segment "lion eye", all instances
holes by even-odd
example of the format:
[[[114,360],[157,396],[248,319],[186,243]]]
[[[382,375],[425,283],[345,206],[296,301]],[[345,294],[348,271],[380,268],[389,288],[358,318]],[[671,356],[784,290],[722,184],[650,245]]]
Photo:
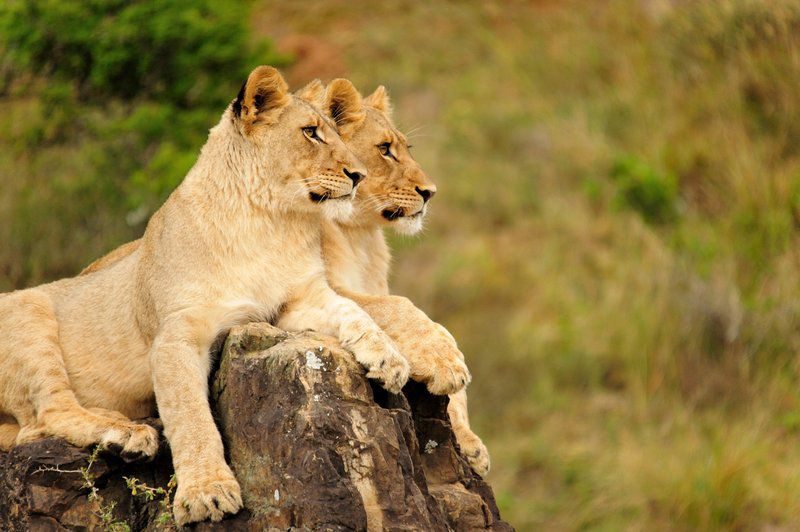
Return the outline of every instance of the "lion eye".
[[[317,126],[308,126],[302,128],[303,133],[308,139],[314,140],[321,141],[321,138],[317,135]]]
[[[390,149],[391,147],[391,143],[387,142],[378,145],[377,146],[382,156],[394,158],[393,154],[392,154]]]

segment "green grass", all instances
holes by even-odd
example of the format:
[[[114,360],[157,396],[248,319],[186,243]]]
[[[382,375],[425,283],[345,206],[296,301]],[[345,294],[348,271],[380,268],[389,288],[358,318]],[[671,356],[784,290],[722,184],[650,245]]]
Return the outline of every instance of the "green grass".
[[[469,391],[473,423],[494,457],[490,479],[505,517],[521,530],[739,530],[800,528],[800,329],[800,52],[800,0],[725,0],[702,2],[630,1],[365,3],[338,1],[255,4],[254,38],[312,36],[311,47],[343,59],[344,74],[366,93],[380,83],[390,87],[399,123],[411,133],[414,153],[440,187],[422,238],[391,237],[397,251],[393,285],[454,332],[475,376]],[[124,223],[127,204],[100,215],[75,206],[78,231],[60,222],[62,191],[103,199],[92,180],[101,143],[85,137],[32,154],[24,134],[47,138],[47,127],[19,128],[20,116],[43,120],[37,103],[0,102],[0,178],[0,241],[10,243],[0,261],[9,288],[71,273],[135,231]],[[164,192],[145,183],[171,157],[168,145],[158,155],[144,154],[121,170],[149,198]],[[301,54],[288,75],[299,87],[308,66]],[[146,164],[146,173],[137,174],[136,160]]]

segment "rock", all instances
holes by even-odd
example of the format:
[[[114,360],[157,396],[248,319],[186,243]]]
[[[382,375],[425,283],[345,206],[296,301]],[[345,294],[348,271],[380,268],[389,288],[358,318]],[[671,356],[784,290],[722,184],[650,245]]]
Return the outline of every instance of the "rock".
[[[0,452],[0,531],[52,530],[92,530],[115,529],[110,526],[114,521],[127,523],[132,530],[144,530],[157,521],[159,514],[164,513],[157,500],[149,503],[142,496],[134,497],[128,488],[124,477],[135,478],[150,486],[166,486],[172,473],[171,458],[168,447],[164,446],[159,452],[155,461],[145,464],[126,464],[117,458],[100,456],[93,460],[90,450],[77,448],[60,439],[50,438],[16,447],[9,453]],[[90,481],[97,490],[97,498],[90,498]],[[104,521],[104,510],[109,510]]]
[[[422,384],[409,383],[400,395],[390,394],[365,378],[363,369],[333,339],[311,332],[292,335],[261,322],[235,328],[225,342],[220,364],[211,379],[211,395],[231,465],[242,487],[246,510],[219,523],[198,523],[196,530],[514,530],[501,519],[490,487],[460,457],[446,414],[447,398],[430,395]],[[47,439],[18,447],[0,455],[0,530],[73,530],[114,529],[114,522],[127,524],[131,530],[161,530],[174,528],[160,493],[150,500],[139,489],[134,496],[125,479],[134,477],[151,488],[167,488],[172,471],[168,446],[164,442],[154,463],[129,465],[112,456],[95,456],[86,473],[92,454],[57,439]]]

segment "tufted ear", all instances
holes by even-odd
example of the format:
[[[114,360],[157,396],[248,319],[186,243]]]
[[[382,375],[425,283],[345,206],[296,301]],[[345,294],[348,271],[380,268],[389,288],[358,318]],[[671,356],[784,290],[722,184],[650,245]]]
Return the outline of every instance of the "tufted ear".
[[[391,117],[393,110],[387,90],[383,85],[379,85],[375,91],[364,99],[365,105],[372,107],[382,112],[388,116]]]
[[[326,94],[324,109],[336,123],[339,130],[345,130],[362,122],[366,116],[361,95],[349,80],[339,78],[332,81],[328,86]]]
[[[321,109],[325,104],[326,91],[324,85],[318,78],[310,82],[305,86],[297,91],[295,95],[304,100]]]
[[[288,86],[278,70],[269,66],[259,66],[251,72],[233,104],[232,108],[234,115],[242,121],[246,133],[250,133],[254,125],[261,123],[274,123],[277,119],[280,110],[290,102],[290,96],[288,92]]]

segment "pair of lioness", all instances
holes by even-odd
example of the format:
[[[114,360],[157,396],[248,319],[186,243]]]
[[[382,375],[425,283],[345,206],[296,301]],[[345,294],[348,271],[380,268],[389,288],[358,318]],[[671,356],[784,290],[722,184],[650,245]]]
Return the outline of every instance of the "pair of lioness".
[[[404,138],[390,123],[386,93],[381,89],[363,101],[349,82],[339,79],[325,88],[316,83],[293,96],[278,72],[268,66],[255,69],[210,136],[192,170],[150,221],[142,239],[121,248],[91,265],[81,276],[0,296],[0,448],[51,435],[60,436],[79,446],[97,444],[130,460],[153,457],[157,449],[157,435],[151,427],[129,421],[152,414],[156,402],[172,451],[178,486],[173,507],[178,525],[236,512],[242,507],[239,486],[224,459],[222,443],[207,402],[208,348],[217,334],[235,324],[258,319],[277,320],[279,326],[292,330],[311,328],[337,337],[385,388],[398,392],[410,374],[436,393],[455,393],[452,416],[466,453],[489,460],[482,445],[467,428],[463,389],[470,377],[452,337],[404,299],[387,295],[388,251],[379,230],[379,218],[413,231],[434,188],[410,156]],[[368,171],[372,174],[355,196],[357,215],[349,223],[356,187]]]

